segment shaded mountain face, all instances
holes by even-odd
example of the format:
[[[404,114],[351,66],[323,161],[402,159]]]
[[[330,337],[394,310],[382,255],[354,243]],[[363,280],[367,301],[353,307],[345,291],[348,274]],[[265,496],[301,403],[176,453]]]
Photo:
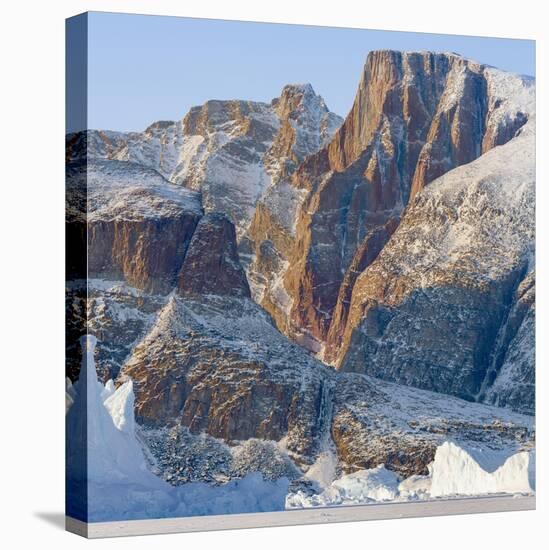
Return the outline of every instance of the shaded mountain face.
[[[334,459],[338,473],[382,465],[402,475],[424,474],[437,446],[447,438],[493,448],[527,448],[533,444],[535,277],[534,272],[534,82],[471,62],[456,55],[381,51],[368,56],[353,108],[342,124],[309,85],[287,86],[271,104],[242,101],[210,101],[191,110],[181,122],[157,122],[141,133],[94,131],[67,137],[68,239],[87,252],[87,265],[68,264],[68,376],[76,381],[80,362],[78,336],[88,331],[97,337],[96,362],[100,379],[134,380],[136,417],[166,479],[180,470],[172,451],[179,437],[191,449],[206,449],[195,471],[186,463],[185,478],[215,480],[211,468],[226,444],[237,447],[249,440],[279,464],[279,471],[301,474],[327,454]]]
[[[351,299],[349,316],[338,360],[341,369],[368,373],[380,378],[452,394],[471,400],[483,399],[486,388],[492,385],[529,306],[521,303],[521,287],[533,286],[534,204],[535,176],[533,137],[530,126],[521,135],[505,145],[491,150],[476,161],[452,171],[437,180],[416,197],[407,210],[399,227],[378,257],[357,279]],[[514,402],[516,407],[533,412],[533,393],[528,400]],[[530,361],[531,353],[526,353],[523,360]]]

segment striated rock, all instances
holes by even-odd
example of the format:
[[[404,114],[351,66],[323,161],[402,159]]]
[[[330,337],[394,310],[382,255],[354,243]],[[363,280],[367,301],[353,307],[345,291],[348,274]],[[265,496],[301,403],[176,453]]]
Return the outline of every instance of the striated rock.
[[[208,294],[250,297],[250,292],[245,273],[239,262],[234,226],[224,214],[212,213],[202,217],[195,230],[179,274],[178,289],[181,294],[207,295]]]
[[[472,404],[456,398],[381,381],[359,374],[340,372],[327,368],[310,356],[303,348],[292,343],[277,331],[268,315],[249,299],[211,295],[193,298],[172,296],[143,340],[135,346],[118,379],[122,383],[128,376],[133,380],[136,396],[136,417],[147,439],[153,439],[163,474],[173,479],[173,457],[158,448],[173,445],[158,429],[180,434],[180,427],[188,428],[188,444],[204,446],[208,440],[192,440],[202,434],[218,438],[241,450],[242,441],[252,439],[278,442],[278,450],[271,446],[269,452],[279,455],[270,466],[286,464],[282,451],[305,472],[323,452],[333,449],[338,471],[350,472],[383,464],[389,469],[403,475],[424,474],[437,446],[449,438],[491,448],[521,448],[532,444],[533,436],[533,418],[482,404]],[[227,465],[226,450],[208,451],[209,458],[201,468],[202,457],[195,457],[192,477],[210,476],[213,460],[222,475]]]
[[[304,161],[292,180],[293,185],[309,192],[297,212],[295,245],[287,257],[290,265],[284,276],[284,286],[291,300],[290,322],[297,332],[304,331],[318,344],[313,349],[320,349],[326,340],[343,282],[356,251],[368,234],[399,214],[420,189],[437,177],[457,166],[472,161],[490,146],[502,141],[504,135],[513,136],[511,129],[517,126],[515,113],[533,99],[529,84],[517,77],[505,75],[453,54],[413,53],[380,51],[369,54],[353,108],[328,146]],[[338,333],[340,321],[338,317],[333,332]],[[487,133],[499,136],[498,140],[491,140]]]
[[[368,57],[352,109],[330,142],[318,152],[306,157],[285,186],[281,187],[283,198],[277,198],[277,188],[268,191],[250,226],[247,250],[251,257],[247,270],[255,299],[270,311],[283,331],[315,352],[321,352],[328,341],[328,356],[333,356],[338,338],[327,334],[341,334],[341,311],[347,307],[338,301],[348,299],[350,281],[346,274],[365,239],[391,220],[398,218],[411,199],[430,182],[453,168],[470,162],[493,147],[504,143],[519,133],[533,111],[534,86],[530,80],[486,67],[455,54],[422,52],[374,51]],[[272,277],[262,267],[262,249],[269,250],[269,256],[278,258],[279,268]],[[273,243],[282,228],[285,242],[279,247]]]
[[[189,243],[202,213],[199,194],[170,184],[156,172],[137,165],[115,161],[90,161],[79,177],[87,177],[88,207],[87,219],[88,257],[88,273],[90,277],[118,280],[123,279],[136,288],[166,293],[174,287]]]
[[[452,69],[447,76],[444,90],[440,97],[437,110],[432,119],[425,141],[418,158],[411,185],[410,195],[411,199],[430,182],[457,166],[468,163],[480,156],[485,128],[487,95],[486,82],[481,66],[462,59],[452,60]]]
[[[497,339],[491,362],[479,394],[479,400],[502,407],[509,407],[520,412],[535,415],[535,277],[534,272],[530,272],[519,285],[515,293],[514,299],[506,320],[502,324]]]
[[[340,348],[348,317],[354,285],[358,277],[377,257],[397,227],[400,220],[391,217],[385,224],[369,233],[357,249],[341,285],[326,341],[326,347],[323,354],[323,360],[329,363],[334,361]]]

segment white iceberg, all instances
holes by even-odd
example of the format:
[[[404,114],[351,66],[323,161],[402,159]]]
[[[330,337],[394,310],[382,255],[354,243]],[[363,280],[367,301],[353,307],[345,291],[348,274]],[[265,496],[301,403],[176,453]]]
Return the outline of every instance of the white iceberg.
[[[318,494],[308,494],[302,491],[291,494],[286,498],[286,508],[304,508],[320,506],[349,505],[388,501],[394,501],[398,496],[399,477],[394,473],[388,470],[382,465],[376,468],[365,470],[361,470],[343,476],[333,481],[328,487]]]
[[[460,495],[470,496],[503,493],[517,494],[522,493],[528,494],[534,492],[535,488],[534,474],[535,464],[535,456],[533,451],[523,451],[512,454],[511,452],[463,448],[452,442],[446,442],[437,448],[432,468],[432,477],[430,491],[430,497],[440,497]]]

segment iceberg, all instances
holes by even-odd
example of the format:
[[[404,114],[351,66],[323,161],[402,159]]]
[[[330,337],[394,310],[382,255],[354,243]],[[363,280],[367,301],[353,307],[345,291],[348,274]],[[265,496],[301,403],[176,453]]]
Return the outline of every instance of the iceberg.
[[[522,451],[513,454],[509,452],[467,448],[463,448],[452,442],[446,442],[437,448],[432,468],[432,478],[430,490],[430,497],[440,497],[460,495],[471,496],[504,493],[521,494],[529,494],[534,492],[535,488],[534,472],[535,468],[535,455],[533,451]]]

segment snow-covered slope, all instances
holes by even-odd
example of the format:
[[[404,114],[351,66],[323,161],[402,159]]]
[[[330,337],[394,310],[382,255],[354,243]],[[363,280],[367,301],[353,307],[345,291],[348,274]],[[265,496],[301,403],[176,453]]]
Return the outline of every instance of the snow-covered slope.
[[[304,157],[316,151],[328,141],[341,123],[341,118],[330,112],[321,97],[316,94],[310,84],[285,86],[280,97],[269,103],[234,100],[212,100],[191,109],[181,121],[161,121],[151,124],[145,131],[126,133],[90,130],[85,140],[76,136],[68,138],[69,159],[79,159],[86,153],[88,160],[109,159],[125,162],[155,171],[171,183],[202,192],[202,204],[207,211],[223,211],[236,226],[239,239],[254,214],[256,204],[267,188],[292,171]]]
[[[202,211],[199,193],[171,183],[154,170],[133,163],[99,159],[88,161],[86,167],[82,169],[81,177],[86,177],[88,200],[88,222],[118,220],[141,220],[145,218],[161,218],[172,217],[183,212],[190,212],[200,216]]]
[[[533,308],[521,325],[525,309],[532,299],[521,307],[516,306],[523,293],[520,289],[533,287],[535,220],[535,124],[533,114],[518,136],[503,145],[493,148],[474,161],[449,172],[426,187],[410,205],[399,227],[373,264],[360,274],[353,290],[349,316],[339,360],[342,370],[362,372],[384,379],[457,395],[474,400],[485,399],[487,389],[501,371],[498,393],[504,394],[504,382],[524,384],[525,392],[516,392],[516,399],[502,397],[501,404],[532,412],[534,400],[532,380],[534,367],[533,344]],[[501,367],[512,353],[522,363],[516,376],[509,374],[513,367]]]

